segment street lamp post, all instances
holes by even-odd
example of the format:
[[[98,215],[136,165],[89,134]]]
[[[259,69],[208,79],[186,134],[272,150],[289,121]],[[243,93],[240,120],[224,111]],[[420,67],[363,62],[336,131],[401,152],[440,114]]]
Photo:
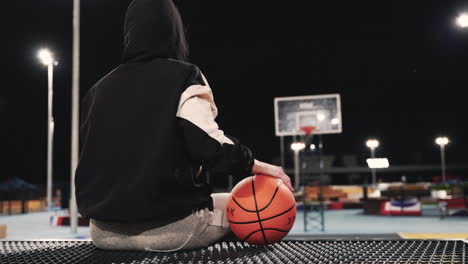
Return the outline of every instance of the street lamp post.
[[[47,207],[50,211],[53,205],[52,198],[52,186],[53,164],[53,141],[54,131],[53,108],[53,67],[59,64],[55,60],[52,53],[47,49],[41,49],[38,53],[38,57],[42,64],[48,67],[48,116],[47,121],[48,125],[47,154]]]
[[[449,139],[446,137],[438,137],[435,139],[435,143],[440,146],[441,156],[441,165],[442,177],[442,181],[445,182],[446,180],[446,172],[445,153],[445,144],[446,146],[449,142]]]
[[[291,144],[291,148],[294,152],[294,167],[295,177],[294,186],[297,191],[300,187],[300,162],[299,153],[305,148],[305,144],[301,142],[295,142]]]
[[[73,56],[72,91],[72,117],[71,150],[71,166],[70,195],[71,198],[69,207],[70,215],[70,225],[72,233],[78,233],[78,213],[75,190],[75,175],[79,157],[79,107],[80,97],[79,99],[80,91],[79,86],[80,84],[79,79],[80,73],[79,71],[80,59],[80,0],[73,0]]]
[[[375,150],[379,145],[379,141],[375,139],[370,139],[366,141],[366,146],[370,148],[371,154],[371,158],[374,159],[375,157]],[[371,168],[372,178],[372,185],[375,185],[376,183],[376,172],[375,168]]]

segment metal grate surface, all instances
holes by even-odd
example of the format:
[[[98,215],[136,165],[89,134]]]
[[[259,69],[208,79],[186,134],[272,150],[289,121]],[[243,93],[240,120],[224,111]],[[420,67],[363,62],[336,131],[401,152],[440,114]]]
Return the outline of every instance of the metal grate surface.
[[[346,263],[387,264],[405,263],[409,264],[424,263],[468,263],[467,250],[467,244],[461,241],[439,241],[417,240],[391,241],[285,241],[265,247],[252,246],[242,242],[221,242],[209,247],[197,250],[168,253],[141,252],[131,251],[108,251],[97,249],[88,241],[8,241],[0,242],[0,263],[34,263],[38,264],[47,263],[67,263],[71,264],[94,263],[98,264],[113,263],[143,264],[158,263],[290,263],[296,264],[303,263],[331,264]]]

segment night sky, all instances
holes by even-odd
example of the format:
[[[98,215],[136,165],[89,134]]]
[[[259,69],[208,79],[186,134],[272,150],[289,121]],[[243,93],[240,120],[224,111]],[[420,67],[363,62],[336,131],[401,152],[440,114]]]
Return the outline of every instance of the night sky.
[[[376,155],[389,157],[391,164],[438,164],[439,150],[433,139],[440,135],[447,135],[452,141],[447,148],[447,160],[449,164],[468,164],[467,102],[464,93],[468,85],[468,30],[456,27],[455,18],[463,11],[468,12],[468,2],[451,0],[370,1],[177,1],[186,27],[191,51],[191,62],[199,66],[210,82],[220,112],[218,122],[223,130],[236,137],[251,148],[258,159],[272,161],[279,153],[279,140],[274,134],[273,97],[341,93],[344,134],[324,136],[324,153],[333,155],[356,154],[362,164],[369,153],[363,142],[370,137],[377,137],[381,143]],[[69,175],[72,49],[72,0],[22,0],[3,3],[4,22],[2,42],[7,48],[3,50],[2,79],[0,93],[0,179],[19,177],[36,183],[45,182],[46,166],[47,70],[37,60],[36,53],[39,48],[47,47],[54,51],[59,64],[55,69],[54,89],[55,143],[54,179],[67,180]],[[124,16],[129,0],[82,0],[81,63],[81,90],[82,96],[98,80],[120,63]]]

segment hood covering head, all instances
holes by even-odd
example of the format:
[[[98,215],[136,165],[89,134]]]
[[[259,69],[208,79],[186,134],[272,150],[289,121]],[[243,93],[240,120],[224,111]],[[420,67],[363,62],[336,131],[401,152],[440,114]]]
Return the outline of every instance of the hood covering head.
[[[127,10],[124,31],[124,47],[123,58],[124,62],[135,62],[148,61],[157,58],[167,58],[185,61],[188,56],[188,47],[185,37],[182,20],[179,11],[171,0],[133,0]]]

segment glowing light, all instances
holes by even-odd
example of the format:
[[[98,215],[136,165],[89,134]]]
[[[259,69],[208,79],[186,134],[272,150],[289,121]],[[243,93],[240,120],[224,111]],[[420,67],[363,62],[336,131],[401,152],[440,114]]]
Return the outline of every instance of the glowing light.
[[[379,141],[375,139],[371,139],[366,141],[366,146],[372,149],[377,148],[379,145]]]
[[[380,198],[381,196],[381,191],[379,190],[375,190],[375,191],[368,194],[368,197],[373,198]]]
[[[446,190],[433,190],[431,191],[431,195],[433,198],[440,199],[445,199],[450,198],[450,195],[448,195]]]
[[[315,150],[316,148],[315,144],[311,144],[310,146],[310,150]]]
[[[333,118],[331,121],[332,125],[338,125],[340,122],[338,118]]]
[[[53,54],[47,49],[40,49],[38,53],[38,57],[43,64],[47,66],[51,65],[55,63],[53,56]]]
[[[305,148],[305,144],[300,142],[295,142],[291,144],[291,149],[295,151],[299,151],[304,149]]]
[[[468,27],[468,14],[466,13],[462,13],[464,14],[459,15],[457,19],[457,23],[460,27],[464,28]]]
[[[318,113],[317,116],[317,120],[319,121],[323,121],[325,119],[325,115],[322,113]]]
[[[448,144],[449,143],[449,139],[446,137],[438,137],[435,139],[435,143],[441,146],[444,146]]]
[[[370,158],[372,159],[367,159],[366,161],[369,167],[370,168],[374,169],[375,168],[388,168],[389,166],[389,162],[387,158]]]

